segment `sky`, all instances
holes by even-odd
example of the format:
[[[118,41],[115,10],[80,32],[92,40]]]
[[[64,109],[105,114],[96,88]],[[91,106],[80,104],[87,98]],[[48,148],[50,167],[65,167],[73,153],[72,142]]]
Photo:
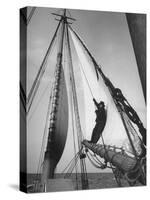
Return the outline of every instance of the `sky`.
[[[146,126],[146,115],[145,104],[141,86],[136,62],[131,40],[126,20],[125,14],[121,13],[96,11],[69,10],[68,15],[70,15],[77,20],[71,25],[76,31],[81,36],[98,63],[101,64],[103,72],[107,75],[115,86],[120,88],[125,96],[138,113],[145,126]],[[39,156],[41,143],[44,130],[47,110],[49,100],[50,90],[53,79],[54,71],[56,63],[57,42],[49,58],[47,64],[47,68],[29,114],[28,116],[27,129],[27,172],[32,173],[36,172]],[[54,33],[58,23],[51,14],[51,12],[61,13],[59,9],[43,8],[37,8],[27,28],[27,91],[29,92],[37,72]],[[83,132],[86,130],[85,113],[83,89],[83,83],[78,62],[78,59],[74,48],[72,45],[72,54],[76,81],[80,115]],[[57,168],[57,172],[61,172],[65,167],[67,163],[71,160],[73,155],[71,127],[71,121],[69,121],[68,135],[63,155]],[[97,172],[99,171],[87,163],[88,172]],[[67,60],[63,61],[65,71],[65,69]],[[94,126],[94,118],[91,120]],[[90,138],[90,135],[86,136]]]

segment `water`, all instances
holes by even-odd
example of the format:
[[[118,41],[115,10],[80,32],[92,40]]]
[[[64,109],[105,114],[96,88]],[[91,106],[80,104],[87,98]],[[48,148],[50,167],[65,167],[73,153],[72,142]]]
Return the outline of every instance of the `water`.
[[[88,173],[87,176],[88,174],[89,189],[96,189],[113,188],[117,188],[118,186],[115,179],[113,174],[111,173]],[[73,174],[69,177],[66,177],[72,179],[73,183],[77,186],[78,190],[80,190],[82,189],[81,184],[81,174],[78,174],[76,180],[76,176],[77,175]],[[28,174],[27,177],[27,185],[33,184],[34,181],[40,178],[35,175],[36,174]],[[122,187],[129,187],[129,185],[126,180],[122,180]],[[58,178],[62,178],[65,176],[61,174],[56,174],[55,176],[56,180]],[[28,190],[29,194],[31,192],[33,192],[31,188],[29,188]],[[136,186],[143,186],[139,183],[136,183],[135,187]],[[79,181],[76,181],[77,180]]]

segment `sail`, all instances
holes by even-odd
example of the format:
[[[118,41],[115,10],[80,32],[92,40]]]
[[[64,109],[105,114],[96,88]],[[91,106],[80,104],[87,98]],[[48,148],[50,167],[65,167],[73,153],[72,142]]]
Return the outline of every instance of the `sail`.
[[[64,30],[64,26],[62,23],[60,31],[60,45],[57,56],[57,62],[55,74],[55,81],[53,91],[52,107],[51,114],[51,119],[54,120],[55,125],[54,132],[54,138],[52,134],[52,144],[53,142],[52,149],[53,147],[52,151],[54,151],[55,159],[58,162],[63,152],[66,141],[67,134],[68,130],[68,99],[66,83],[65,77],[64,68],[62,64],[62,57],[61,53],[63,50],[63,38]],[[53,123],[53,122],[50,121],[50,128]]]
[[[94,66],[86,52],[78,39],[71,29],[69,29],[74,46],[79,59],[80,63],[79,65],[81,69],[84,82],[85,105],[86,119],[86,134],[90,137],[95,124],[95,119],[96,117],[94,104],[92,98],[94,97],[97,102],[104,101],[107,112],[107,120],[104,131],[103,132],[103,136],[105,144],[110,145],[116,146],[122,148],[123,148],[128,152],[132,152],[132,149],[129,142],[126,131],[122,122],[122,121],[112,97],[101,76],[100,76],[98,81]],[[135,147],[137,151],[139,151],[139,147],[137,144],[137,148]],[[90,89],[92,91],[93,97],[92,97],[90,93]],[[99,142],[102,143],[101,139]]]
[[[64,75],[63,69],[62,72],[60,81],[59,96],[57,109],[56,122],[55,138],[54,140],[56,144],[57,154],[57,159],[59,160],[62,154],[66,140],[68,127],[68,104],[67,93],[65,80]]]
[[[66,85],[63,68],[62,67],[59,82],[60,84],[58,88],[57,83],[56,81],[54,87],[52,101],[50,117],[50,121],[49,134],[47,144],[47,149],[45,153],[45,155],[43,167],[43,178],[41,179],[46,180],[48,176],[50,178],[54,177],[54,172],[55,168],[61,157],[65,146],[68,129],[68,102]],[[56,78],[58,75],[58,70],[55,74]],[[56,99],[57,97],[57,102],[56,104],[54,103]]]
[[[57,56],[57,61],[55,73],[55,79],[54,83],[51,103],[50,116],[50,121],[48,137],[47,146],[44,159],[43,170],[43,181],[47,180],[49,178],[53,178],[55,169],[63,153],[64,148],[65,146],[68,129],[68,101],[66,83],[64,74],[64,70],[62,64],[63,48],[64,26],[64,21],[61,25],[61,28],[59,34],[60,34],[59,41],[60,39]]]

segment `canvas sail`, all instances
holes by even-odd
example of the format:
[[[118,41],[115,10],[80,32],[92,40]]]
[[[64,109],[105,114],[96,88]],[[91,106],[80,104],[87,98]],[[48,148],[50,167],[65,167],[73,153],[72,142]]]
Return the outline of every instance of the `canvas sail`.
[[[127,135],[126,131],[123,124],[119,113],[118,112],[110,93],[103,80],[101,76],[100,76],[98,81],[97,78],[93,64],[89,58],[89,57],[78,39],[71,29],[69,29],[74,46],[76,50],[76,52],[80,61],[80,66],[82,73],[82,74],[84,81],[85,104],[86,126],[86,134],[90,137],[92,133],[93,127],[94,129],[96,115],[95,114],[95,109],[91,94],[87,86],[87,79],[94,98],[95,98],[97,102],[104,101],[106,107],[107,113],[107,120],[104,131],[103,132],[103,136],[105,144],[115,146],[120,148],[124,148],[125,152],[132,153],[132,149],[129,141]],[[133,140],[136,144],[135,145],[136,150],[140,153],[141,150],[139,146],[139,141],[138,137],[135,137],[135,135],[131,135],[131,136]],[[99,142],[102,143],[101,139]]]
[[[67,134],[68,130],[68,101],[66,83],[64,74],[64,70],[62,64],[63,39],[64,35],[64,23],[63,23],[60,30],[59,35],[60,33],[59,41],[60,39],[57,56],[57,61],[55,73],[55,79],[53,89],[51,104],[50,117],[50,121],[48,137],[47,146],[44,159],[43,170],[43,180],[45,180],[48,178],[53,178],[55,169],[63,153],[66,141]]]

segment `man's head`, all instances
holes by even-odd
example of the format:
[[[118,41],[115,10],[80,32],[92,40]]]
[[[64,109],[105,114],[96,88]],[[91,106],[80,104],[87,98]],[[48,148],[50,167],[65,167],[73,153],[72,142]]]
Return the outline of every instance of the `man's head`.
[[[103,107],[104,109],[105,105],[103,101],[100,101],[100,103],[98,105],[99,108],[102,108]]]

